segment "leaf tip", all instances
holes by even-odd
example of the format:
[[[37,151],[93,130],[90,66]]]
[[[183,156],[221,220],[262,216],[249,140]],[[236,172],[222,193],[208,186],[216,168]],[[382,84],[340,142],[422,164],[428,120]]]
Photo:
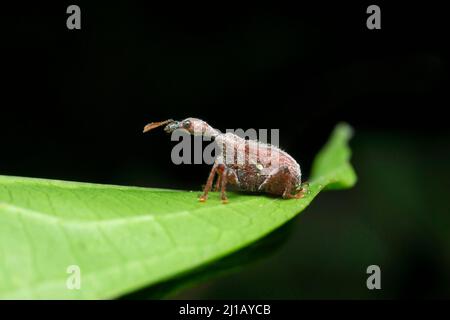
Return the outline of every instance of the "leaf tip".
[[[352,126],[345,122],[339,122],[335,127],[333,135],[339,135],[347,141],[351,139],[352,138],[354,134],[354,130]]]

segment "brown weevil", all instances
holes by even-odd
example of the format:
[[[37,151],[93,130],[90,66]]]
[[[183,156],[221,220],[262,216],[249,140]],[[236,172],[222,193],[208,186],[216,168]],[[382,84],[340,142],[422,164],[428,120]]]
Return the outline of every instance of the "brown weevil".
[[[215,191],[221,191],[221,198],[223,202],[227,202],[226,190],[227,186],[233,186],[240,191],[267,193],[287,199],[303,197],[305,190],[301,182],[301,170],[299,164],[288,154],[274,145],[268,144],[255,140],[246,140],[233,133],[222,133],[202,120],[194,118],[188,118],[181,121],[168,120],[160,122],[152,122],[145,126],[144,133],[156,128],[165,125],[164,131],[168,133],[181,129],[192,135],[201,135],[215,141],[217,147],[215,160],[202,194],[198,200],[205,202],[212,187],[216,175]]]

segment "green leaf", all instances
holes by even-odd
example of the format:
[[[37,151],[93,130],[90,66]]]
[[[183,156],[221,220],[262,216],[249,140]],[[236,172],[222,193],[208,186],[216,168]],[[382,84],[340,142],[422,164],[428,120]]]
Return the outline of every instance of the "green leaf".
[[[325,185],[327,190],[336,189],[344,189],[352,187],[356,183],[357,177],[349,161],[352,152],[348,146],[348,142],[354,132],[351,127],[344,123],[339,123],[336,127],[330,139],[318,154],[315,159],[312,169],[312,175],[314,182]]]
[[[334,131],[330,140],[319,154],[314,164],[309,185],[309,193],[301,200],[286,200],[260,195],[229,193],[229,204],[223,206],[217,193],[212,193],[207,203],[197,202],[198,192],[105,185],[16,177],[0,176],[0,298],[52,298],[65,299],[114,298],[147,286],[167,280],[218,259],[249,245],[285,223],[304,209],[323,188],[349,188],[356,182],[356,176],[349,162],[350,152],[347,143],[351,135],[351,127],[342,123]],[[74,275],[67,273],[68,266],[77,265],[81,271],[81,289],[69,290],[66,282]]]

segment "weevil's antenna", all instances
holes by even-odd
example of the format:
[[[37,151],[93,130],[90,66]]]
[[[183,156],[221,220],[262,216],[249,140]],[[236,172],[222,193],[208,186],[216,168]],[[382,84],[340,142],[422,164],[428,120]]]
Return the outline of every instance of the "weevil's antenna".
[[[145,133],[156,128],[172,122],[174,122],[174,120],[173,119],[169,119],[161,122],[152,122],[146,125],[143,130],[143,133]]]

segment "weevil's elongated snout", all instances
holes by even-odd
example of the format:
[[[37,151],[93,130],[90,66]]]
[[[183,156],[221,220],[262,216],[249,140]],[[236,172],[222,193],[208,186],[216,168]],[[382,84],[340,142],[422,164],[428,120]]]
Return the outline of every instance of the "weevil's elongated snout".
[[[148,124],[144,127],[143,132],[145,133],[149,131],[164,125],[169,124],[170,126],[170,123],[175,122],[174,120],[170,119],[168,120],[167,120],[159,122],[153,122]],[[167,125],[166,127],[168,127]]]

